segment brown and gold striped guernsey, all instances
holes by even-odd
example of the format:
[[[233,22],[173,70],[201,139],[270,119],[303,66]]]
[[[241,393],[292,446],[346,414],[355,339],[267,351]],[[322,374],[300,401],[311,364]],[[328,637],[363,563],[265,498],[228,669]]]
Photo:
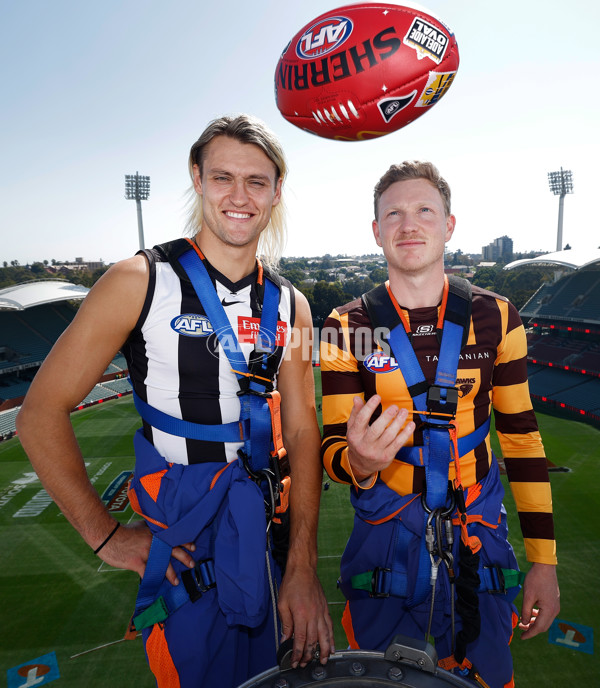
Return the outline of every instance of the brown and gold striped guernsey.
[[[526,360],[527,349],[525,333],[517,309],[503,297],[473,286],[472,314],[468,341],[461,354],[457,376],[459,399],[457,418],[458,436],[463,437],[487,421],[493,407],[495,424],[508,477],[518,510],[528,561],[556,564],[551,492],[546,459],[529,393]],[[383,398],[383,408],[393,404],[413,410],[413,404],[400,369],[393,358],[378,367],[364,367],[369,355],[380,349],[375,339],[372,325],[360,298],[333,311],[325,323],[321,339],[321,367],[323,394],[323,439],[321,452],[325,468],[332,479],[344,483],[352,483],[347,456],[346,423],[351,411],[353,397],[358,395],[368,400],[375,392]],[[403,309],[411,330],[411,341],[425,377],[430,384],[434,382],[439,346],[436,330],[439,308]],[[379,477],[389,486],[402,495],[421,492],[424,484],[424,469],[396,459]],[[461,459],[461,476],[464,487],[472,486],[488,473],[492,454],[488,438]],[[415,446],[423,443],[418,425],[412,441]],[[449,479],[454,479],[454,464],[450,465]]]

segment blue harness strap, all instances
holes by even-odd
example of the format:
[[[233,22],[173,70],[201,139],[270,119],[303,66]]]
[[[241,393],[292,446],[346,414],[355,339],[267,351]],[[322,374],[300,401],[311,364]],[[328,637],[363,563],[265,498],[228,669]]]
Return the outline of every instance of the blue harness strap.
[[[422,451],[426,482],[425,503],[430,511],[446,507],[448,492],[448,470],[452,456],[450,430],[452,420],[456,413],[458,393],[455,387],[461,348],[467,341],[470,318],[470,289],[452,289],[448,288],[448,292],[435,380],[433,385],[429,385],[423,373],[407,332],[398,317],[394,318],[397,323],[391,330],[386,340],[400,368],[422,424],[423,446],[417,449]],[[430,557],[426,547],[425,538],[422,538],[419,554],[419,567],[414,591],[408,602],[408,606],[416,606],[426,598],[430,588]],[[386,289],[383,285],[362,297],[370,318],[374,326],[385,326],[378,314],[378,300],[385,299],[391,301]],[[427,524],[428,513],[424,512],[423,533]],[[387,303],[388,316],[391,310]],[[400,450],[398,458],[403,458]]]
[[[147,404],[134,392],[134,403],[140,416],[151,425],[167,433],[186,438],[222,442],[243,442],[245,454],[253,470],[261,470],[269,466],[272,430],[271,413],[267,399],[273,388],[273,369],[271,356],[276,351],[279,298],[279,287],[265,276],[263,305],[257,338],[249,367],[204,263],[195,250],[191,249],[179,256],[179,261],[187,274],[240,385],[240,421],[216,425],[207,425],[189,422],[169,415]],[[184,584],[173,586],[165,580],[165,573],[170,561],[172,548],[193,539],[192,534],[202,529],[203,510],[199,505],[153,539],[145,573],[139,589],[134,622],[139,629],[164,620],[184,603],[196,598],[216,585],[214,562],[210,559],[198,563],[192,572],[183,571],[181,578]],[[253,537],[245,537],[249,543]]]
[[[219,442],[239,442],[246,439],[249,435],[249,420],[216,425],[200,424],[183,420],[169,415],[143,401],[133,389],[133,397],[135,408],[144,421],[161,431],[170,434],[191,439]]]
[[[272,390],[272,381],[269,377],[269,357],[276,349],[279,290],[269,279],[265,277],[265,290],[259,330],[255,347],[255,353],[258,357],[256,367],[251,373],[237,339],[202,260],[195,250],[191,249],[179,257],[179,261],[186,272],[227,357],[240,386],[241,423],[250,425],[250,433],[244,440],[244,451],[254,470],[266,467],[270,449],[271,431],[271,416],[265,392]]]
[[[377,598],[383,598],[391,596],[400,597],[407,597],[410,589],[407,571],[395,571],[391,569],[381,567],[352,576],[349,580],[338,580],[338,587],[347,599],[360,599],[368,597]],[[480,583],[477,592],[484,592],[503,595],[508,600],[512,602],[520,590],[525,576],[524,572],[514,569],[508,569],[497,566],[486,566],[481,563],[478,569]]]

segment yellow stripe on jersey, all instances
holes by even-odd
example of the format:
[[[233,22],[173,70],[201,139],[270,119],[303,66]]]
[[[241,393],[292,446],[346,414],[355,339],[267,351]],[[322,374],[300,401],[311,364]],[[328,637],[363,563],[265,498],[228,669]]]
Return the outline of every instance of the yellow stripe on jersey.
[[[346,423],[349,417],[353,407],[353,400],[355,396],[361,396],[364,400],[364,394],[339,394],[333,395],[323,396],[322,403],[322,410],[323,414],[327,419],[327,424],[339,424]]]
[[[320,355],[320,361],[321,367],[325,370],[333,370],[343,372],[357,372],[357,362],[354,356],[349,352],[339,348],[333,344],[325,342],[321,342],[319,351]]]
[[[511,482],[510,486],[519,512],[552,513],[552,499],[550,483],[542,482]]]
[[[543,458],[545,455],[539,431],[532,432],[524,434],[504,434],[497,431],[498,438],[500,442],[503,457],[510,458]]]
[[[506,334],[502,351],[497,361],[499,363],[507,362],[520,359],[526,357],[527,353],[527,341],[521,328],[517,328]]]
[[[501,357],[503,348],[504,342],[505,337],[507,332],[509,319],[509,306],[508,302],[500,299],[495,299],[496,304],[499,310],[500,316],[500,330],[503,334],[502,341],[498,349],[498,353]]]
[[[555,540],[544,539],[524,538],[524,542],[527,555],[527,560],[532,563],[540,563],[553,565],[557,564],[556,544]]]
[[[493,408],[504,414],[515,414],[532,410],[532,405],[527,380],[523,383],[506,386],[497,386],[493,388],[492,395]]]

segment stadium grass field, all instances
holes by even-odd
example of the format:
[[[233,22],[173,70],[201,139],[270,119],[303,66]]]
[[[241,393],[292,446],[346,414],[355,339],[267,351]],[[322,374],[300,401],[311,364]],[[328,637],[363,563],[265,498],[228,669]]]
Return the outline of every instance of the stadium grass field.
[[[44,493],[16,437],[0,445],[0,672],[4,677],[9,669],[55,651],[61,675],[56,684],[80,688],[128,687],[145,688],[155,685],[145,662],[141,639],[124,640],[138,585],[135,573],[110,568],[95,557]],[[598,506],[600,502],[597,449],[600,444],[600,430],[584,424],[539,414],[540,426],[550,461],[571,471],[551,473],[560,564],[559,573],[562,606],[559,619],[593,628],[600,618],[600,596],[598,592],[600,549]],[[73,423],[88,465],[88,473],[101,495],[119,475],[134,468],[131,437],[139,422],[130,397],[105,403],[73,414]],[[533,688],[539,686],[596,685],[599,671],[597,634],[592,655],[550,643],[546,634],[526,642],[513,641],[517,688]],[[339,560],[353,522],[348,500],[348,487],[329,482],[329,489],[323,490],[319,534],[319,571],[335,624],[337,649],[342,649],[347,645],[340,623],[344,600],[336,588]],[[514,546],[521,565],[526,566],[512,497],[508,491],[505,499]],[[115,516],[124,523],[134,518],[130,507]],[[317,373],[317,396],[320,400],[320,381]]]

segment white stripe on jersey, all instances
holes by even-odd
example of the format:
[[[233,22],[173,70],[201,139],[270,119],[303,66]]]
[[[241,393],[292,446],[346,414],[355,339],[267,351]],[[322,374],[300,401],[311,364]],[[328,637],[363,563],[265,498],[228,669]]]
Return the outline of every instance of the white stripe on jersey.
[[[181,282],[169,264],[156,262],[156,278],[155,297],[142,328],[145,341],[148,363],[148,373],[144,382],[147,392],[147,403],[176,418],[183,418],[179,401],[179,377],[177,370],[179,335],[170,326],[173,315],[173,304],[181,304]],[[171,462],[180,463],[187,463],[187,448],[185,438],[165,433],[153,427],[152,432],[153,444],[160,454]]]
[[[156,283],[153,300],[142,328],[142,334],[145,341],[148,369],[147,378],[143,381],[146,387],[148,403],[171,416],[183,418],[179,397],[178,345],[180,335],[171,326],[172,319],[181,314],[182,290],[180,281],[169,263],[156,261]],[[219,405],[223,423],[240,420],[239,384],[223,349],[220,345],[215,355],[215,363],[218,367],[219,387]],[[217,293],[234,332],[238,336],[238,318],[252,318],[250,301],[251,285],[232,293],[228,287],[217,281]],[[186,440],[160,431],[152,427],[153,445],[168,462],[189,464]],[[279,308],[280,319],[288,325],[282,360],[290,340],[291,295],[288,286],[281,287],[281,296]],[[225,452],[227,461],[235,460],[242,443],[225,443]],[[247,362],[254,345],[250,343],[240,343],[240,347]]]

